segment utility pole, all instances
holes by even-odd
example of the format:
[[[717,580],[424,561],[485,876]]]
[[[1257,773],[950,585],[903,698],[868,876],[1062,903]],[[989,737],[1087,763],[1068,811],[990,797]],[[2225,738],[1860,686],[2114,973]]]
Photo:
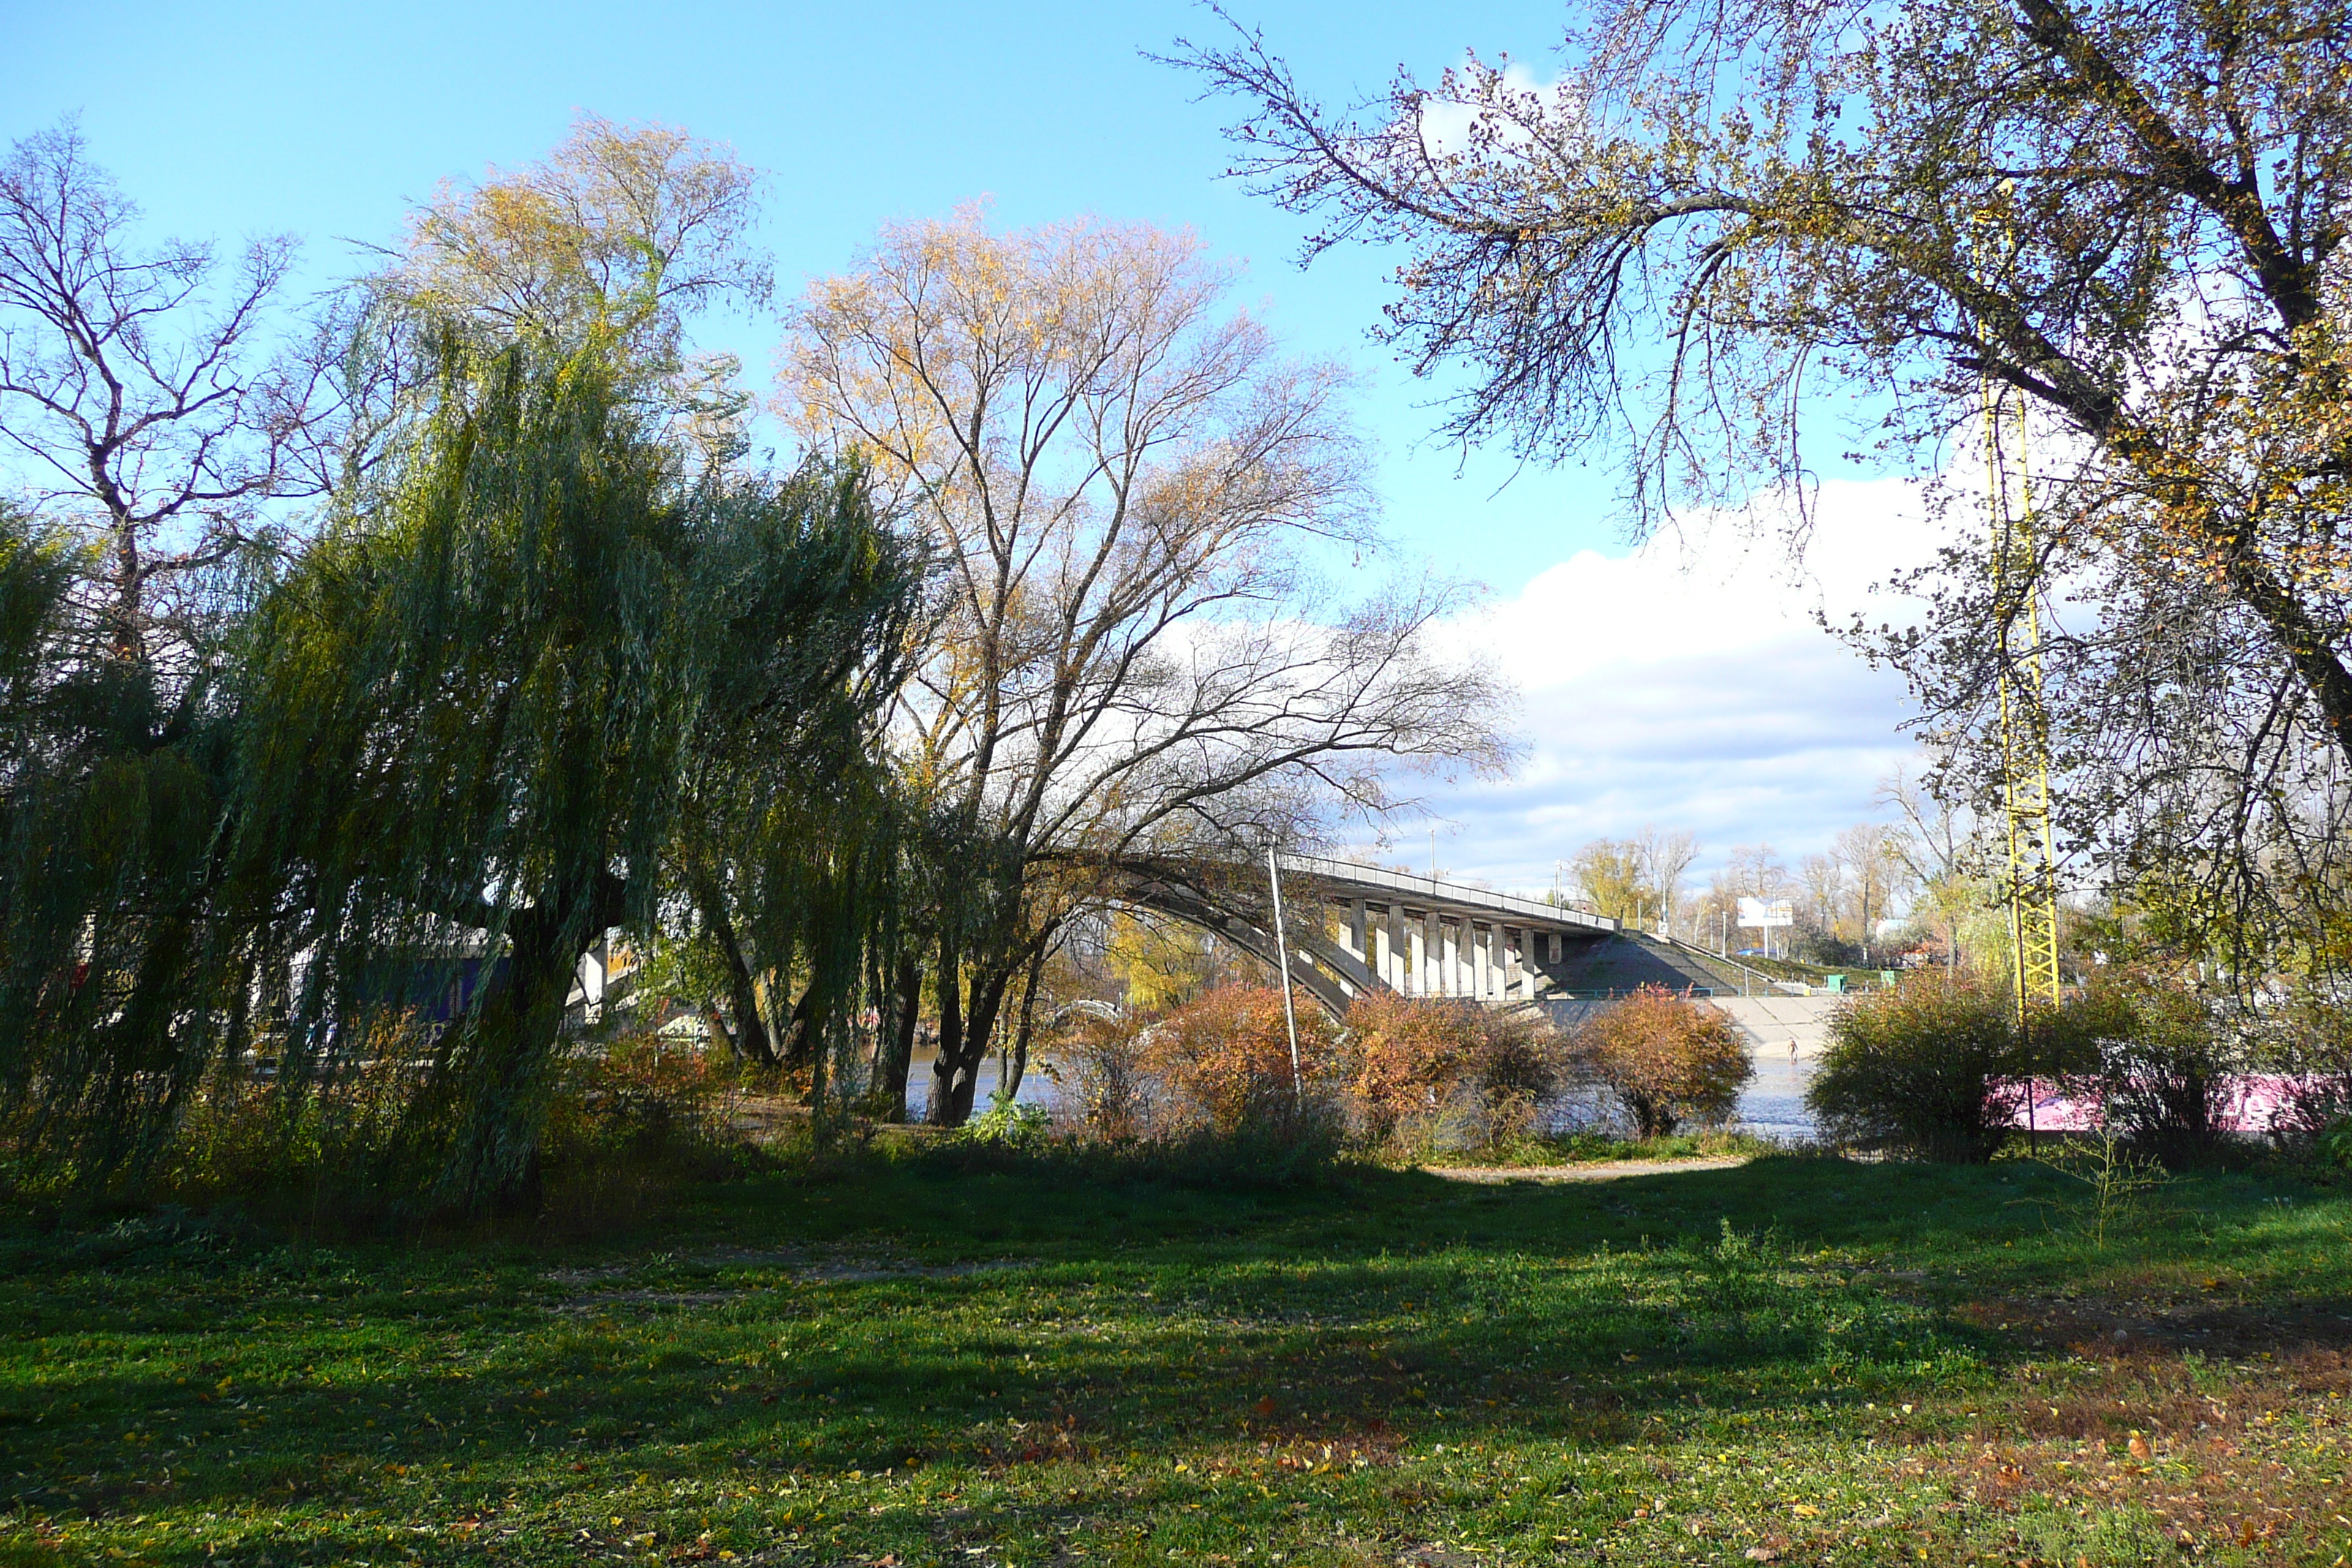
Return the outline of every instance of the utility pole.
[[[1269,846],[1267,858],[1273,901],[1275,931],[1291,1066],[1293,1069],[1295,1107],[1303,1104],[1303,1081],[1296,1026],[1295,1010],[1288,966],[1278,862],[1275,849]]]
[[[2029,460],[2027,411],[2023,395],[1996,383],[1989,369],[1979,374],[1994,597],[2002,608],[1998,688],[2009,876],[2013,1005],[2025,1065],[2029,1147],[2038,1148],[2032,1034],[2033,1007],[2039,1001],[2058,1002],[2060,991],[2053,837],[2051,824],[2048,741],[2042,661],[2043,645]],[[2014,428],[2016,454],[2013,469],[2004,443],[2004,426]],[[1979,363],[1989,367],[1993,358],[1988,341]]]

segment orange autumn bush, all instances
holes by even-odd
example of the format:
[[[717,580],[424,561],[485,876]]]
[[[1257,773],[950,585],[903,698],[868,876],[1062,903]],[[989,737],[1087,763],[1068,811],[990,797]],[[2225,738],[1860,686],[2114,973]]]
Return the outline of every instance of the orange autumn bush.
[[[1486,1144],[1521,1130],[1558,1085],[1560,1066],[1557,1037],[1546,1023],[1528,1015],[1489,1008],[1467,1000],[1402,996],[1391,992],[1369,992],[1357,998],[1347,1014],[1348,1037],[1341,1058],[1345,1096],[1361,1133],[1374,1141],[1389,1140],[1419,1125],[1450,1118],[1470,1142]]]
[[[1172,1012],[1150,1033],[1145,1063],[1178,1104],[1219,1135],[1230,1136],[1254,1127],[1283,1125],[1297,1119],[1301,1108],[1295,1086],[1281,989],[1276,987],[1232,986],[1211,991]],[[1319,1007],[1301,997],[1296,1005],[1300,1066],[1310,1099],[1324,1099],[1336,1056],[1337,1030]]]
[[[1663,1136],[1691,1121],[1717,1122],[1728,1116],[1754,1069],[1745,1045],[1728,1016],[1708,1004],[1654,986],[1646,986],[1588,1018],[1574,1037],[1577,1053],[1587,1071],[1618,1100],[1642,1138]]]

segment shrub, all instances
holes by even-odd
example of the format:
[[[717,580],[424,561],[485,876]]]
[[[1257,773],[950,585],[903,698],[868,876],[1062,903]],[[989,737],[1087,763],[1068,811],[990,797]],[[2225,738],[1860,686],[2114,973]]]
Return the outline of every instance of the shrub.
[[[1461,1127],[1466,1142],[1486,1147],[1525,1130],[1539,1104],[1558,1089],[1560,1065],[1557,1037],[1548,1025],[1528,1015],[1481,1006],[1478,1003],[1370,992],[1357,998],[1347,1015],[1348,1034],[1340,1053],[1340,1087],[1361,1135],[1379,1142],[1421,1133],[1426,1139],[1441,1121]]]
[[[701,1050],[647,1036],[627,1037],[569,1059],[551,1101],[539,1149],[541,1219],[563,1228],[583,1229],[631,1221],[684,1184],[731,1173],[751,1158],[751,1149],[735,1126],[740,1089],[735,1066]]]
[[[1557,1029],[1538,1016],[1516,1010],[1480,1008],[1480,1034],[1464,1078],[1461,1097],[1468,1099],[1467,1113],[1475,1117],[1479,1142],[1490,1145],[1528,1131],[1541,1105],[1559,1092],[1565,1076],[1565,1049]]]
[[[1165,1085],[1178,1110],[1222,1136],[1233,1136],[1255,1128],[1281,1128],[1299,1117],[1307,1100],[1318,1098],[1335,1071],[1336,1029],[1320,1009],[1310,1003],[1297,1006],[1299,1074],[1318,1095],[1302,1095],[1294,1073],[1281,990],[1272,987],[1233,986],[1214,990],[1174,1011],[1149,1032],[1143,1058],[1147,1068]]]
[[[242,1200],[274,1215],[344,1218],[385,1207],[419,1183],[413,1112],[414,1077],[395,1059],[368,1058],[338,1079],[311,1082],[296,1093],[286,1084],[268,1081],[241,1063],[215,1073],[187,1102],[154,1175],[157,1195],[194,1206]]]
[[[1068,1029],[1040,1068],[1056,1086],[1072,1131],[1089,1142],[1110,1144],[1132,1143],[1147,1138],[1153,1129],[1160,1096],[1147,1063],[1149,1019],[1130,1013],[1116,1019],[1086,1017]]]
[[[1839,1009],[1830,1022],[1830,1041],[1807,1094],[1807,1103],[1826,1133],[1844,1143],[1891,1149],[1934,1160],[1964,1163],[1987,1162],[2006,1142],[2023,1089],[2000,1086],[2022,1068],[2009,998],[2000,991],[1948,971],[1916,971],[1892,990],[1865,994]]]
[[[2265,1073],[2275,1075],[2287,1087],[2284,1101],[2270,1130],[2282,1143],[2329,1157],[2319,1142],[2330,1133],[2352,1126],[2352,1003],[2335,995],[2302,988],[2289,997],[2287,1005],[2268,1017],[2253,1055]],[[2344,1164],[2352,1168],[2352,1142],[2347,1142]]]
[[[1042,1107],[1018,1105],[1010,1094],[1001,1089],[992,1095],[989,1109],[971,1119],[953,1135],[961,1142],[1018,1150],[1041,1147],[1050,1132],[1050,1117]]]
[[[1687,1121],[1719,1122],[1727,1118],[1754,1069],[1745,1045],[1729,1018],[1713,1006],[1655,986],[1646,986],[1590,1017],[1576,1034],[1576,1051],[1582,1064],[1621,1105],[1642,1138],[1665,1136]]]
[[[2105,1118],[2109,1127],[2137,1152],[2172,1166],[2210,1160],[2226,1140],[2219,1123],[2230,1079],[2243,1069],[2242,1054],[2205,998],[2176,983],[2150,976],[2127,974],[2103,981],[2086,1001],[2114,1021],[2100,1043],[2099,1070]]]

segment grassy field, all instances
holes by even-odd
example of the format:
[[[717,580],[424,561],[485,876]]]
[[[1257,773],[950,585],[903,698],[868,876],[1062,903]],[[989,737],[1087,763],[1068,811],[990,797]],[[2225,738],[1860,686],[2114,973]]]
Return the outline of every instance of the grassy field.
[[[2352,1206],[2343,1195],[2240,1175],[2179,1180],[2094,1247],[2072,1182],[2020,1161],[1975,1171],[1788,1157],[1602,1182],[1466,1184],[1420,1172],[1357,1171],[1319,1187],[1258,1193],[1084,1182],[1055,1165],[982,1167],[935,1152],[713,1186],[636,1233],[560,1247],[496,1238],[328,1247],[160,1215],[6,1236],[0,1561],[14,1563],[732,1563],[940,1564],[1774,1563],[2336,1563],[2347,1560]]]

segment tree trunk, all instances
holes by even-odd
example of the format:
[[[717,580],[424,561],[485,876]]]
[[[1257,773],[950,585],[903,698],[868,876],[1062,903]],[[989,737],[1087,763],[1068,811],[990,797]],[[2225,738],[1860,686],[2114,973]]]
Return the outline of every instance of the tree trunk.
[[[444,1194],[471,1208],[497,1214],[527,1213],[538,1204],[539,1143],[568,991],[583,957],[597,937],[622,919],[625,882],[602,871],[510,915],[508,920],[509,973],[467,1044],[467,1058],[457,1088],[459,1121],[441,1184]]]
[[[696,898],[705,924],[717,943],[727,968],[736,1026],[730,1041],[740,1059],[767,1068],[777,1066],[777,1055],[761,1010],[759,986],[717,888],[705,884]]]
[[[535,909],[519,912],[509,925],[508,973],[465,1045],[467,1060],[457,1084],[459,1124],[442,1184],[444,1194],[468,1207],[497,1214],[523,1213],[535,1205],[539,1184],[538,1150],[553,1048],[561,1030],[564,1001],[578,953],[566,963],[558,918]]]
[[[965,1033],[961,994],[960,954],[951,938],[942,935],[936,983],[939,1012],[938,1039],[927,1121],[936,1126],[960,1126],[961,1118],[952,1116],[953,1085],[964,1063]]]
[[[971,1016],[966,1025],[962,1064],[950,1087],[948,1126],[961,1126],[971,1117],[976,1094],[978,1069],[982,1065],[1000,1016],[1004,996],[1016,970],[1000,968],[974,984]]]
[[[814,980],[794,1009],[793,1026],[794,1037],[807,1061],[810,1076],[808,1100],[820,1138],[829,1136],[830,1123],[827,1106],[829,1055],[827,1047],[827,1017],[813,1003],[817,991]]]
[[[816,1047],[813,1004],[815,984],[813,978],[793,1008],[786,1029],[783,1046],[776,1058],[786,1072],[794,1072],[805,1068],[813,1070]]]
[[[1007,1057],[1007,1066],[1001,1089],[1008,1103],[1017,1096],[1025,1074],[1026,1062],[1034,1028],[1034,1009],[1038,981],[1045,957],[1042,949],[1026,967],[1015,1035]]]
[[[887,1120],[903,1122],[906,1119],[906,1097],[921,997],[921,973],[919,962],[911,952],[898,958],[890,990],[893,1009],[877,1047],[872,1095]]]

